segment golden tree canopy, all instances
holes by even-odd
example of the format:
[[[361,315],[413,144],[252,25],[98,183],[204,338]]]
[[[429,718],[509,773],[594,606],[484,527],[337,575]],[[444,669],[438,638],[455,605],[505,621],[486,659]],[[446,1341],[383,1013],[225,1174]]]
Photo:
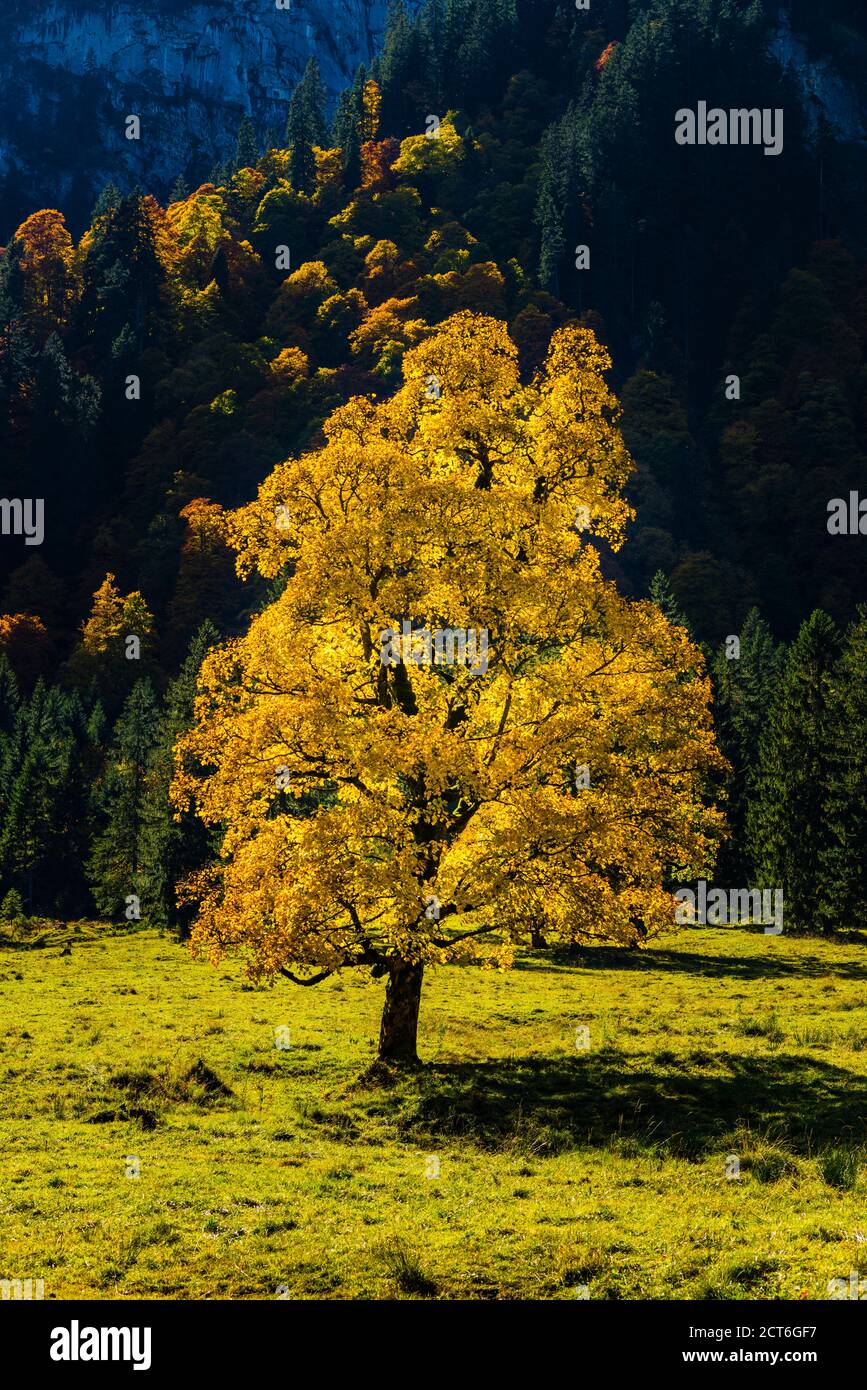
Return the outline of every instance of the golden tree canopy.
[[[554,336],[543,370],[529,386],[520,382],[515,345],[497,320],[461,312],[406,354],[402,389],[385,402],[355,398],[328,419],[323,446],[276,468],[252,503],[227,519],[241,574],[289,575],[281,596],[253,619],[248,634],[211,653],[203,665],[194,729],[179,744],[174,801],[225,827],[220,868],[190,887],[201,901],[194,940],[214,954],[240,945],[256,979],[283,971],[306,981],[350,964],[438,963],[472,951],[506,963],[513,946],[541,927],[551,939],[638,942],[674,921],[667,875],[699,871],[710,862],[719,819],[703,805],[704,779],[721,762],[714,745],[701,655],[649,602],[627,602],[603,576],[595,542],[617,547],[631,513],[621,494],[632,465],[618,428],[618,405],[604,378],[611,361],[589,330],[569,325]],[[437,640],[446,631],[486,647],[486,660],[462,661],[460,643]],[[416,633],[412,650],[385,634],[407,623]]]

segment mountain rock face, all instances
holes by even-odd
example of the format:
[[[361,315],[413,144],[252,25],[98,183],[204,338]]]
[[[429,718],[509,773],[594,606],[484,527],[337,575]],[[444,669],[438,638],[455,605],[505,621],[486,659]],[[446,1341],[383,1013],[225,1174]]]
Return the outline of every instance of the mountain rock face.
[[[787,13],[780,8],[777,25],[771,36],[770,50],[782,68],[788,71],[798,85],[809,128],[814,132],[820,112],[839,140],[864,144],[867,117],[860,89],[837,70],[832,59],[825,56],[811,57],[806,39],[792,30]]]
[[[126,188],[138,182],[154,193],[165,193],[180,173],[193,184],[205,178],[213,164],[231,154],[241,116],[249,114],[263,143],[269,131],[282,138],[289,97],[309,58],[315,55],[332,98],[350,82],[359,64],[370,62],[382,38],[388,0],[137,0],[5,0],[0,47],[0,241],[33,206],[57,205],[76,221],[88,213],[95,194],[109,179]],[[126,139],[126,116],[140,117],[141,139]]]

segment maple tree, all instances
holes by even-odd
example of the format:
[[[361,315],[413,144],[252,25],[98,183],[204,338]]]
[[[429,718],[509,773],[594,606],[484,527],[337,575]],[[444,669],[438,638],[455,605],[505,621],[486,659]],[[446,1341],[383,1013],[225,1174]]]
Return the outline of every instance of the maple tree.
[[[27,322],[39,340],[43,342],[50,332],[67,323],[76,290],[76,281],[73,269],[73,244],[62,214],[54,209],[45,209],[31,215],[17,230],[14,237],[21,249],[20,267],[24,283],[24,309]]]
[[[134,591],[124,596],[117,587],[114,574],[109,573],[94,594],[91,614],[82,625],[80,642],[67,663],[67,670],[72,683],[82,689],[95,679],[103,698],[113,705],[124,697],[144,666],[147,671],[149,655],[154,642],[154,620],[141,593]],[[129,655],[131,637],[138,640],[138,656],[132,661]]]
[[[413,1062],[424,966],[474,958],[503,966],[540,926],[549,941],[607,940],[637,945],[674,919],[666,875],[707,865],[720,821],[703,803],[703,780],[721,761],[714,744],[700,653],[650,602],[628,603],[602,575],[596,542],[618,545],[631,512],[620,494],[632,466],[617,426],[618,406],[603,376],[611,362],[590,331],[571,325],[555,334],[544,368],[529,386],[519,380],[516,348],[497,320],[463,312],[405,355],[402,388],[384,402],[356,397],[330,415],[322,447],[277,467],[252,502],[226,521],[241,573],[287,578],[281,596],[253,618],[247,634],[209,653],[202,666],[194,727],[178,743],[173,803],[224,829],[220,863],[187,885],[200,902],[192,941],[215,958],[232,946],[244,950],[250,975],[314,984],[346,966],[363,965],[388,978],[378,1057]],[[483,675],[467,664],[384,662],[381,635],[408,620],[429,630],[487,630],[489,659]]]

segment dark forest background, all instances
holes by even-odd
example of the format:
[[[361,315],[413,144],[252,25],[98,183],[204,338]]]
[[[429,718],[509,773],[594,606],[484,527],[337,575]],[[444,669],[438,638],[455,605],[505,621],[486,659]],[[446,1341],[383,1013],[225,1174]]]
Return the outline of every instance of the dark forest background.
[[[196,669],[209,643],[241,630],[274,589],[237,580],[223,530],[225,511],[247,501],[277,461],[313,443],[326,415],[350,395],[392,390],[406,349],[443,318],[468,307],[504,319],[532,375],[556,326],[576,317],[611,348],[626,440],[637,464],[629,495],[637,513],[624,549],[605,563],[626,593],[654,598],[704,646],[714,678],[718,736],[733,768],[725,788],[733,837],[722,847],[719,882],[784,887],[791,924],[826,932],[863,921],[867,878],[859,863],[867,820],[867,591],[863,537],[828,535],[828,500],[867,490],[867,148],[806,92],[805,71],[781,67],[772,50],[781,11],[814,65],[831,64],[857,113],[866,96],[867,21],[854,2],[770,4],[714,0],[593,0],[588,12],[562,0],[428,0],[415,15],[395,6],[381,55],[329,109],[314,61],[294,95],[278,145],[244,119],[233,151],[217,151],[212,169],[180,171],[173,190],[106,186],[85,218],[80,185],[68,209],[19,211],[15,186],[4,188],[0,269],[0,496],[45,498],[45,544],[0,536],[0,913],[136,917],[185,929],[173,884],[214,848],[198,822],[172,820],[167,802],[173,740],[191,719]],[[777,158],[751,147],[685,148],[674,143],[674,110],[697,104],[784,109],[785,147]],[[590,269],[576,269],[576,247],[590,247]],[[740,378],[740,399],[725,396],[729,376]],[[430,115],[440,122],[439,138],[424,137]]]

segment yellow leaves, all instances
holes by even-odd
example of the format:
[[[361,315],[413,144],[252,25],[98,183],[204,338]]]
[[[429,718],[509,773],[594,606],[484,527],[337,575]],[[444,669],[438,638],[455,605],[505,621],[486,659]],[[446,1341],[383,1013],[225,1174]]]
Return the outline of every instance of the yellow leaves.
[[[309,377],[309,360],[305,353],[296,347],[288,347],[281,350],[270,364],[270,369],[281,385],[290,387]]]
[[[455,128],[453,121],[453,113],[448,113],[440,123],[436,137],[423,134],[408,137],[401,142],[400,155],[394,166],[395,170],[411,181],[423,175],[442,174],[458,167],[465,157],[464,141]]]
[[[505,316],[505,304],[504,297],[505,279],[495,262],[479,262],[462,270],[449,270],[441,274],[433,274],[425,283],[434,287],[446,311],[458,312],[462,310],[471,310],[476,313]]]
[[[232,180],[232,189],[245,207],[249,210],[257,203],[261,195],[261,191],[266,182],[265,174],[249,167],[238,170]]]
[[[212,185],[207,185],[182,201],[170,205],[166,211],[167,224],[176,238],[182,255],[188,257],[194,250],[212,255],[223,234],[223,219],[225,212],[225,205],[221,196]]]
[[[394,242],[382,238],[374,244],[365,256],[365,264],[368,274],[381,269],[393,269],[400,259],[400,251]]]
[[[317,199],[330,191],[338,191],[342,186],[343,176],[342,152],[338,147],[325,149],[314,145],[313,149],[316,165],[317,191]]]
[[[281,596],[253,619],[247,636],[208,656],[202,671],[194,728],[180,744],[175,800],[194,799],[203,818],[225,827],[220,883],[204,895],[195,937],[208,949],[243,943],[254,972],[266,977],[288,961],[329,968],[389,952],[432,962],[487,948],[505,965],[513,942],[541,923],[552,938],[642,940],[673,919],[672,899],[662,886],[673,865],[701,868],[709,861],[719,821],[702,802],[704,779],[720,762],[713,741],[701,655],[650,603],[628,604],[602,576],[594,536],[616,542],[630,513],[620,494],[631,465],[617,427],[618,406],[605,381],[610,359],[589,332],[571,325],[555,334],[546,363],[533,383],[521,384],[515,347],[502,322],[464,312],[405,353],[403,387],[387,401],[352,400],[326,421],[321,446],[276,468],[253,503],[225,520],[241,574],[288,575]],[[393,662],[386,655],[386,633],[451,634],[446,664],[417,664],[408,648]],[[472,672],[455,637],[485,633],[488,663]],[[377,342],[369,323],[406,313],[397,300],[357,330],[357,344]],[[213,770],[199,780],[185,769],[197,764]],[[580,507],[589,514],[582,530],[574,525]]]
[[[403,350],[417,343],[430,333],[430,329],[423,319],[410,317],[411,310],[418,305],[414,298],[401,299],[390,298],[368,312],[362,323],[349,336],[352,353],[373,368],[384,352],[395,347]]]
[[[94,595],[91,615],[82,628],[82,647],[86,653],[104,653],[122,636],[133,633],[143,639],[149,636],[153,629],[153,619],[140,592],[134,591],[123,598],[116,586],[114,574],[109,573]]]
[[[362,101],[363,113],[360,132],[360,138],[363,143],[375,141],[378,135],[381,104],[381,91],[375,79],[368,79],[364,86]]]

